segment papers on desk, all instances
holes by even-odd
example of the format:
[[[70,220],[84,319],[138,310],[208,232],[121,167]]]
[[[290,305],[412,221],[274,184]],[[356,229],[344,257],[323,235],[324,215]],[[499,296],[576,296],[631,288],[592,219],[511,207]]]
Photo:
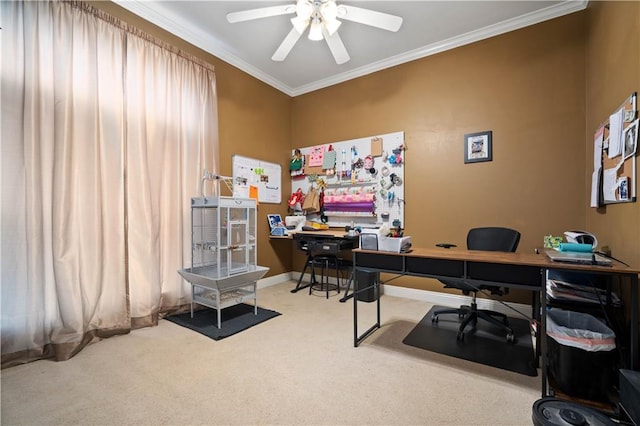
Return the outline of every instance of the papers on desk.
[[[550,300],[570,302],[576,302],[590,304],[605,304],[607,300],[607,295],[606,290],[567,282],[559,280],[548,279],[547,282],[547,299]],[[621,307],[621,301],[616,293],[611,292],[611,299],[614,307]]]

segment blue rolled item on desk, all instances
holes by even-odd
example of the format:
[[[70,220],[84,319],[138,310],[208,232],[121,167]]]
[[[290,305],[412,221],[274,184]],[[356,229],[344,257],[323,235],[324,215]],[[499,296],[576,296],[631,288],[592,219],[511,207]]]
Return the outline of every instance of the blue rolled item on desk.
[[[558,249],[562,252],[582,252],[591,253],[593,249],[592,244],[570,243],[560,243]]]

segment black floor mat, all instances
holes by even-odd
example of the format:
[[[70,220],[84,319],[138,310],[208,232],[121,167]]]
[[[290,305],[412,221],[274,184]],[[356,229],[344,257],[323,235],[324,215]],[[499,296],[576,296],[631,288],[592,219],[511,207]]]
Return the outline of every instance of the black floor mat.
[[[440,306],[434,306],[404,339],[403,343],[412,346],[447,355],[530,376],[537,376],[537,370],[534,365],[534,350],[530,332],[529,322],[524,319],[509,317],[509,325],[514,331],[516,338],[516,344],[508,343],[504,331],[486,321],[478,320],[476,327],[467,326],[463,341],[458,341],[456,337],[460,321],[456,314],[440,315],[438,323],[432,323],[431,318],[434,310],[447,308]]]
[[[192,319],[189,312],[181,314],[165,317],[165,319],[181,326],[191,329],[215,340],[219,340],[245,330],[253,326],[280,315],[278,312],[258,307],[258,314],[254,316],[254,306],[246,304],[241,304],[225,308],[221,312],[221,328],[217,329],[217,313],[215,309],[208,308],[195,311]]]

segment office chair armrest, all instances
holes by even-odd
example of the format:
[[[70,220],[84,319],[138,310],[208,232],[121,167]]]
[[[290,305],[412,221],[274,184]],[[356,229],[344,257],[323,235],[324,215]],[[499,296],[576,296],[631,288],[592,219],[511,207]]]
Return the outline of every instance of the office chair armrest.
[[[449,243],[440,243],[436,244],[437,247],[441,247],[447,249],[454,247],[457,247],[457,245]]]

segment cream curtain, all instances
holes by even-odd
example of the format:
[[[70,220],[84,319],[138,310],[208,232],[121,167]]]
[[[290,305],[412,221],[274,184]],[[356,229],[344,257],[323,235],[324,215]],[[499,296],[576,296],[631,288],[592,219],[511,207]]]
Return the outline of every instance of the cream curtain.
[[[1,222],[2,239],[1,266],[2,367],[41,358],[68,359],[92,341],[156,323],[159,316],[188,302],[188,289],[176,272],[189,258],[189,198],[198,194],[202,169],[216,171],[217,115],[214,69],[121,23],[83,3],[54,2],[1,2],[2,21]]]
[[[135,326],[149,325],[157,322],[156,314],[189,302],[190,295],[177,271],[184,261],[190,262],[190,197],[198,194],[203,169],[211,171],[216,168],[211,163],[216,146],[207,142],[217,132],[217,110],[214,77],[212,72],[161,47],[152,45],[141,37],[129,36],[127,40],[127,132],[128,138],[127,161],[127,195],[129,242],[128,246],[131,311]]]

